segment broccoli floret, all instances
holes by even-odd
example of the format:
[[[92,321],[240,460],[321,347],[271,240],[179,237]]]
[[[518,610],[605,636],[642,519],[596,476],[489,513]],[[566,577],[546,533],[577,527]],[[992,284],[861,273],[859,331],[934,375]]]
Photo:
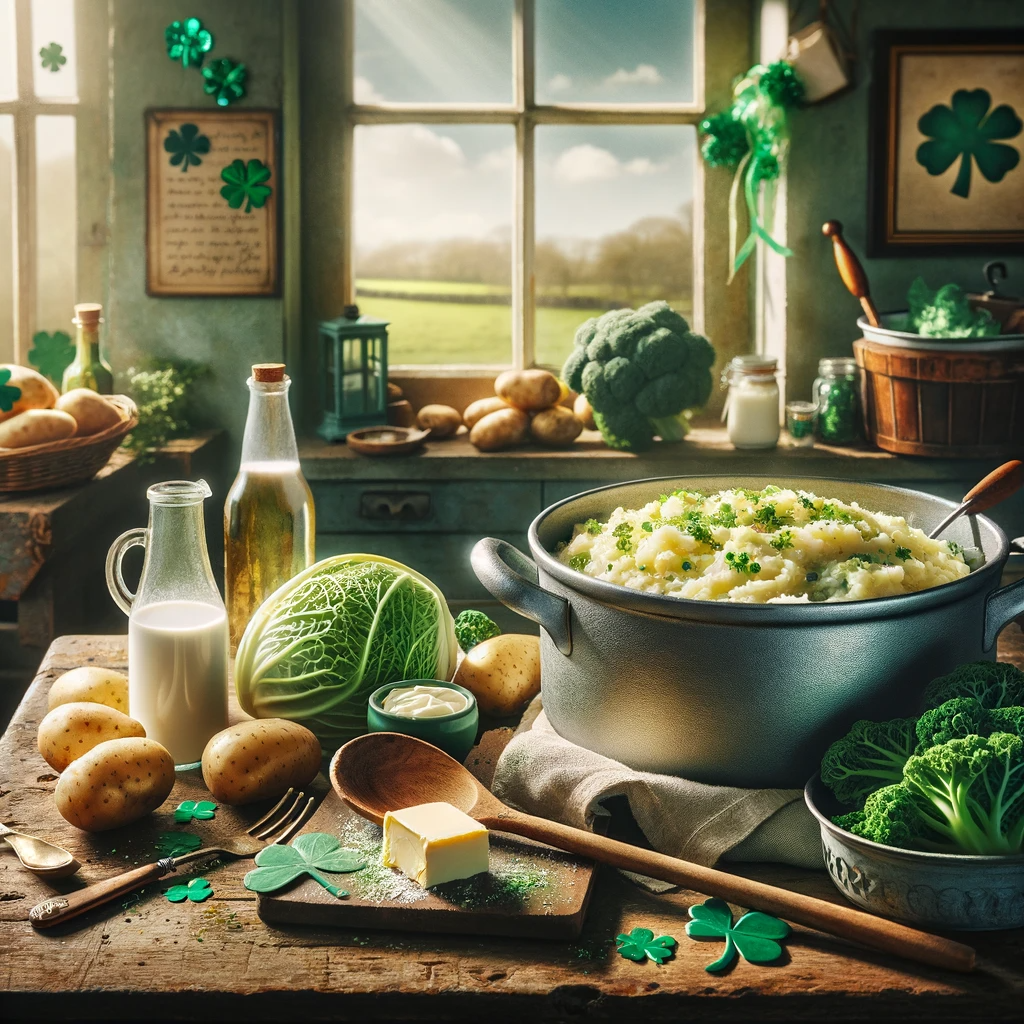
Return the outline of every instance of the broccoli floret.
[[[916,729],[918,740],[917,754],[951,739],[964,738],[970,735],[988,736],[996,732],[1004,732],[1024,736],[1024,707],[1017,706],[989,709],[974,697],[960,697],[950,699],[938,707],[924,712],[918,722]]]
[[[862,720],[856,722],[846,736],[834,742],[827,751],[822,761],[821,778],[842,803],[854,807],[862,807],[868,795],[881,786],[902,781],[904,765],[917,746],[916,719],[902,718],[879,723]]]
[[[855,834],[861,834],[858,830],[863,824],[865,820],[865,813],[862,809],[841,815],[837,815],[832,818],[833,823],[839,827]]]
[[[585,395],[593,410],[596,424],[610,447],[638,451],[650,448],[656,435],[665,440],[681,440],[689,430],[687,413],[707,402],[713,384],[710,370],[716,355],[708,340],[691,332],[686,320],[662,302],[654,302],[637,309],[615,309],[579,327],[574,345],[561,374],[569,387]]]
[[[882,787],[869,796],[865,804],[863,821],[849,829],[855,834],[882,844],[905,848],[935,848],[944,845],[939,836],[929,830],[927,817],[923,813],[918,800],[904,784],[899,783]]]
[[[485,641],[501,634],[501,630],[496,623],[480,610],[468,609],[461,612],[456,618],[454,624],[456,638],[462,650],[467,653],[475,646]]]
[[[981,661],[962,665],[948,675],[933,680],[925,691],[924,700],[926,707],[935,708],[953,698],[962,697],[974,697],[987,709],[1024,705],[1024,674],[1014,666],[1007,663]]]

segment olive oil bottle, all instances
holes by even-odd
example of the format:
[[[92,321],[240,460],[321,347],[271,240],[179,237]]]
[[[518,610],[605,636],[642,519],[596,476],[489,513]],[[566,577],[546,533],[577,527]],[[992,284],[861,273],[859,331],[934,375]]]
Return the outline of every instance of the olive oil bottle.
[[[77,388],[87,388],[101,394],[113,394],[113,372],[100,353],[99,326],[102,321],[102,305],[94,303],[80,303],[75,305],[75,316],[72,322],[77,326],[76,352],[73,362],[65,369],[62,380],[62,394]]]
[[[225,505],[225,590],[231,649],[234,653],[248,622],[261,603],[279,587],[315,561],[315,516],[313,498],[299,465],[295,435],[288,403],[290,383],[283,364],[256,364],[248,381],[250,397],[239,472],[230,490]]]

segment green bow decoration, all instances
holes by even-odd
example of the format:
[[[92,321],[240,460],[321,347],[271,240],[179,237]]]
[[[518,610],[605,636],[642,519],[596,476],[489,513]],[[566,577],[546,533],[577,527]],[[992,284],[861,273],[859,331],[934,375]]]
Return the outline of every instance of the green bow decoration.
[[[705,139],[701,147],[704,160],[710,167],[726,167],[735,170],[729,204],[730,282],[754,250],[759,239],[784,257],[793,252],[773,237],[777,181],[784,166],[789,144],[788,111],[802,101],[805,87],[790,64],[780,61],[769,65],[755,65],[734,85],[732,106],[728,110],[707,118],[698,126]],[[750,228],[747,238],[737,249],[740,193],[745,201]]]

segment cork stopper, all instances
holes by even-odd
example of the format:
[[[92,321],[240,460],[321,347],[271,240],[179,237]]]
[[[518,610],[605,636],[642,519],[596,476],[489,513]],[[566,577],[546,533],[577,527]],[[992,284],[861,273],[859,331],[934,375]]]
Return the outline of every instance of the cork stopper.
[[[285,364],[281,363],[263,363],[252,365],[252,375],[255,382],[272,383],[283,382],[285,375]]]
[[[79,303],[74,306],[75,316],[73,323],[87,327],[94,326],[101,323],[102,305],[97,303]]]

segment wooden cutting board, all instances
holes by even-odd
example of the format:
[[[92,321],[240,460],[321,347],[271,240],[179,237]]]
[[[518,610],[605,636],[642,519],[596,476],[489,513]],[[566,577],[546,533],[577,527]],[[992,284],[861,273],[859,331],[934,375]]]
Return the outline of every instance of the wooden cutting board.
[[[270,923],[446,933],[477,934],[572,940],[580,935],[596,872],[593,863],[531,841],[492,832],[490,836],[490,873],[426,891],[400,873],[380,864],[381,829],[350,810],[332,790],[302,832],[325,832],[340,837],[343,846],[360,851],[368,863],[362,871],[329,876],[332,883],[351,892],[349,898],[337,899],[309,877],[288,889],[258,897],[258,916]]]

